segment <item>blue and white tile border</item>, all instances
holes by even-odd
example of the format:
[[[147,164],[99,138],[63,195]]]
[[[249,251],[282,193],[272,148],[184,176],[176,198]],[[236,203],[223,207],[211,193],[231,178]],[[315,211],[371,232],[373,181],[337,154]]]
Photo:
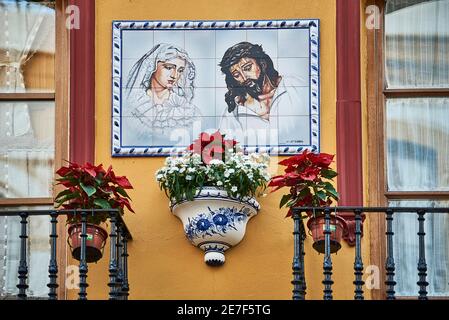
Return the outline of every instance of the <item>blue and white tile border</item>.
[[[274,155],[291,155],[296,154],[307,148],[315,152],[320,152],[320,39],[319,31],[320,25],[318,19],[303,19],[299,20],[265,20],[243,21],[112,21],[112,114],[111,118],[112,126],[111,132],[112,138],[112,157],[166,156],[183,152],[185,147],[123,147],[121,142],[121,83],[120,79],[122,75],[122,31],[131,29],[152,30],[171,29],[178,30],[211,29],[283,29],[301,28],[309,29],[309,43],[310,47],[309,62],[310,75],[309,79],[310,87],[310,103],[309,107],[310,113],[310,126],[311,144],[299,146],[244,147],[244,151],[248,153],[257,152],[267,152]]]

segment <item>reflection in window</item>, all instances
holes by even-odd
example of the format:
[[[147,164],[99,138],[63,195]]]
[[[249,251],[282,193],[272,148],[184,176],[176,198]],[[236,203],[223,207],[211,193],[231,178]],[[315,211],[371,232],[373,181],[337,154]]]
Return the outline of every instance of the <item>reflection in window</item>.
[[[14,203],[21,204],[22,198],[51,197],[54,167],[55,125],[55,106],[54,95],[48,94],[48,101],[32,101],[35,97],[34,93],[55,93],[54,61],[55,57],[55,1],[22,1],[0,0],[0,181],[0,198],[16,198]],[[46,284],[48,280],[47,274],[49,259],[49,217],[29,217],[29,238],[27,252],[27,258],[29,265],[28,294],[32,296],[45,296],[48,291]],[[3,258],[0,270],[0,296],[17,294],[17,276],[20,248],[19,244],[20,222],[15,217],[0,217],[0,254]],[[5,93],[14,93],[14,95],[5,95]]]
[[[47,197],[51,197],[53,170],[54,148],[54,102],[36,102],[0,102],[0,198]]]
[[[385,24],[385,52],[387,88],[412,88],[416,87],[427,88],[434,88],[449,87],[449,0],[426,1],[418,0],[388,0],[386,5]]]
[[[387,99],[386,115],[387,119],[386,132],[388,144],[387,163],[387,182],[389,191],[449,191],[449,174],[447,162],[449,158],[449,98],[409,98],[405,99]]]
[[[0,0],[0,93],[9,92],[54,92],[54,65],[55,43],[55,13],[53,1],[42,2],[16,1],[10,1]]]

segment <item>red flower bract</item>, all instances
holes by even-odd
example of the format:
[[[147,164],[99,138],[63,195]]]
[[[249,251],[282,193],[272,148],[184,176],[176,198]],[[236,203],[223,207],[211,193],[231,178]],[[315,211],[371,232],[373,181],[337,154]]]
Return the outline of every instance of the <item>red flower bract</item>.
[[[132,185],[125,176],[116,176],[111,165],[106,172],[101,164],[97,166],[90,163],[82,165],[69,162],[69,166],[64,166],[55,171],[61,178],[56,179],[60,185],[64,186],[66,189],[58,193],[55,199],[56,208],[63,206],[64,209],[101,209],[120,208],[122,215],[124,207],[128,208],[132,212],[134,212],[130,205],[130,198],[124,189],[133,189]],[[97,224],[107,219],[107,213],[100,213],[93,217],[89,216],[88,219]],[[69,215],[69,222],[75,222],[76,217]]]
[[[327,206],[332,204],[332,200],[338,200],[339,196],[337,192],[328,180],[332,180],[338,174],[329,167],[333,160],[334,156],[326,153],[319,153],[317,154],[310,152],[306,149],[300,154],[290,157],[279,162],[280,165],[286,166],[285,174],[273,177],[269,183],[269,187],[274,187],[273,192],[285,187],[290,187],[289,193],[283,196],[280,205],[281,207],[286,206],[290,208],[286,216],[292,216],[292,207],[310,207]],[[310,215],[312,213],[306,212]]]
[[[300,178],[307,181],[316,181],[320,173],[320,170],[317,168],[308,167],[302,172],[299,175]]]
[[[186,149],[189,151],[201,155],[202,162],[206,164],[209,164],[211,160],[216,159],[220,160],[225,161],[226,152],[229,150],[235,152],[235,150],[237,143],[235,140],[230,140],[224,139],[225,135],[220,133],[221,132],[217,131],[210,135],[204,132],[200,134],[198,139],[194,140],[194,142]]]
[[[129,181],[126,177],[122,176],[123,177],[114,177],[116,178],[110,181],[117,184],[121,187],[125,189],[131,189],[133,188]]]

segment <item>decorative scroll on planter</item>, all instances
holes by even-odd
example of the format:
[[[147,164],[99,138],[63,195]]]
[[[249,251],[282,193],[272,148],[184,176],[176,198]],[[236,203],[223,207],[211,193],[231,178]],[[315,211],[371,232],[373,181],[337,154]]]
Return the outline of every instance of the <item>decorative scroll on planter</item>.
[[[225,191],[212,187],[206,187],[191,201],[185,201],[171,204],[172,213],[182,221],[185,234],[187,238],[192,244],[205,252],[204,261],[211,266],[219,266],[224,264],[225,260],[224,252],[241,242],[245,234],[247,222],[258,213],[260,206],[254,198],[245,198],[241,200],[229,197]]]
[[[355,217],[354,213],[350,212],[343,212],[339,215],[346,220],[346,227],[345,231],[343,235],[343,240],[345,240],[349,246],[355,246],[356,242],[356,224]],[[365,221],[366,217],[363,213],[361,216],[362,221],[361,226],[361,235],[363,238],[363,222]]]

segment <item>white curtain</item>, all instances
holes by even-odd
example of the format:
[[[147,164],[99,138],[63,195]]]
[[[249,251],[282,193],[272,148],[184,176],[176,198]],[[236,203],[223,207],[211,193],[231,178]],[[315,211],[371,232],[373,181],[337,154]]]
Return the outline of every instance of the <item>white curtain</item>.
[[[449,191],[449,174],[447,162],[449,158],[449,98],[411,98],[407,99],[387,99],[387,175],[388,191]],[[394,256],[396,264],[396,292],[398,296],[417,296],[419,290],[417,285],[418,277],[417,265],[419,252],[417,213],[396,213],[394,217],[393,229],[394,233]],[[428,270],[428,295],[437,296],[449,296],[449,213],[427,213],[425,224],[426,258]],[[389,206],[410,207],[449,207],[449,201],[427,201],[390,201]]]
[[[49,223],[50,219],[48,216],[32,216],[28,218],[28,234],[27,257],[26,257],[28,268],[28,287],[27,295],[35,297],[43,297],[48,295],[48,287],[46,286],[49,281],[48,274],[48,269],[50,258],[50,247],[49,243],[50,225]],[[0,217],[0,222],[3,227],[0,233],[2,245],[0,252],[3,254],[0,283],[0,292],[2,296],[7,295],[14,295],[18,293],[17,285],[18,283],[18,270],[20,258],[20,240],[19,235],[21,234],[20,217]],[[8,208],[12,210],[21,210],[52,209],[49,207],[39,206],[41,207],[20,207]]]
[[[449,158],[449,98],[423,98],[387,99],[386,115],[387,155],[387,182],[389,191],[449,191],[449,172],[447,162]],[[420,0],[387,0],[385,20],[385,41],[386,79],[388,88],[449,88],[449,0],[424,1]],[[417,296],[419,288],[416,283],[418,279],[417,265],[418,261],[418,222],[416,213],[395,214],[394,227],[394,254],[396,265],[396,293],[400,296]],[[426,256],[428,270],[429,294],[435,296],[449,296],[449,214],[426,214],[425,230]],[[449,201],[414,200],[390,201],[390,206],[417,206],[430,207],[449,206]]]
[[[0,102],[0,197],[7,198],[36,197],[51,197],[53,170],[54,146],[54,102]],[[22,93],[31,91],[26,88],[23,70],[26,63],[38,52],[54,54],[55,22],[54,9],[44,5],[23,1],[0,0],[0,93]],[[27,259],[29,263],[29,295],[44,296],[47,292],[49,253],[49,217],[34,217],[29,219],[29,235]],[[17,275],[20,245],[20,226],[18,218],[0,217],[0,253],[2,257],[0,272],[0,295],[17,294]]]
[[[449,98],[411,98],[409,99],[388,99],[387,104],[387,141],[388,145],[387,160],[387,172],[388,190],[393,191],[436,191],[449,190],[449,172],[447,162],[449,155]],[[394,255],[396,266],[396,292],[398,296],[418,296],[417,282],[418,278],[417,264],[419,255],[418,228],[417,213],[399,213],[394,215]],[[437,296],[449,296],[449,213],[427,213],[425,224],[426,258],[428,270],[428,295]],[[407,201],[390,201],[389,206],[410,207],[449,207],[449,201]]]
[[[388,99],[386,112],[387,118],[386,130],[388,147],[387,162],[388,191],[449,191],[449,172],[447,162],[449,158],[449,98],[404,98],[402,99]]]
[[[23,1],[0,0],[0,68],[1,72],[0,77],[0,92],[26,92],[23,74],[23,67],[33,56],[37,51],[47,53],[54,54],[55,50],[55,16],[54,9],[40,4]]]
[[[438,87],[449,87],[449,0],[426,1],[418,0],[388,0],[386,4],[385,27],[386,45],[385,47],[387,88]]]
[[[395,280],[397,283],[395,290],[397,296],[418,296],[419,287],[417,283],[419,279],[418,274],[419,242],[418,233],[419,227],[416,213],[395,213],[393,227],[394,237],[394,257],[396,265],[396,273]],[[429,213],[425,215],[425,254],[427,266],[428,295],[433,296],[449,296],[449,213]],[[449,207],[449,201],[390,201],[389,206],[408,207]]]

